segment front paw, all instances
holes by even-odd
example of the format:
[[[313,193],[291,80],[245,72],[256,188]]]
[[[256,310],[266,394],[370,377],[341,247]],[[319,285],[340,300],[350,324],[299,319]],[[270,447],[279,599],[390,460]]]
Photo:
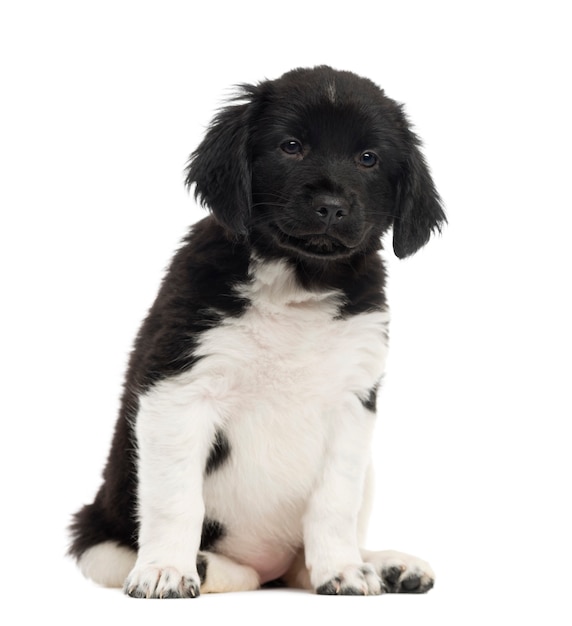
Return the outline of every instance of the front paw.
[[[323,595],[378,595],[384,592],[382,581],[370,564],[348,565],[339,571],[320,575],[323,581],[316,586],[316,593]]]
[[[193,598],[200,595],[200,582],[197,575],[183,575],[176,568],[169,567],[142,566],[144,567],[135,567],[129,575],[124,586],[124,592],[131,597],[140,598]]]

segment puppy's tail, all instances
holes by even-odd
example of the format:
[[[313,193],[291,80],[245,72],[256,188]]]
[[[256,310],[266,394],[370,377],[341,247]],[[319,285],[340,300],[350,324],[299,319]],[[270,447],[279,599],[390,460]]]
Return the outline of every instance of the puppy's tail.
[[[125,536],[126,529],[110,522],[106,515],[105,510],[96,499],[95,503],[85,506],[76,513],[69,528],[72,541],[69,548],[68,555],[76,559],[81,572],[88,578],[106,587],[122,587],[125,579],[135,564],[136,556],[136,545],[129,535]]]

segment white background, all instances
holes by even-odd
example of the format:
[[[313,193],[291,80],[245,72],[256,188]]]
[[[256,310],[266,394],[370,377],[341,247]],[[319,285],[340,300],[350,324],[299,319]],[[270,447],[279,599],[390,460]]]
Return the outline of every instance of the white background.
[[[8,623],[26,623],[38,611],[63,623],[221,623],[243,617],[253,624],[319,623],[444,624],[571,623],[570,460],[571,288],[571,173],[570,22],[564,2],[407,2],[305,2],[37,1],[3,1],[0,16],[1,107],[0,124],[1,382],[1,616],[15,610]],[[398,262],[388,246],[392,316],[391,351],[374,445],[379,483],[369,545],[413,552],[430,560],[438,575],[435,589],[424,597],[327,598],[286,590],[203,597],[195,602],[143,602],[91,585],[65,557],[68,516],[93,497],[111,437],[127,354],[171,254],[188,225],[203,215],[182,186],[184,163],[233,84],[277,77],[290,68],[321,63],[367,75],[408,108],[446,205],[450,223],[443,235],[410,260]]]

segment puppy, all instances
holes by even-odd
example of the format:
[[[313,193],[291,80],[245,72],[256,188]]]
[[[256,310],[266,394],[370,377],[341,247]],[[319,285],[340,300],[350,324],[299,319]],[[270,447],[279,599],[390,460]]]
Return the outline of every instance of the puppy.
[[[219,112],[189,163],[186,182],[212,213],[193,227],[175,257],[136,340],[127,372],[121,408],[101,487],[93,501],[73,517],[71,551],[84,575],[105,586],[121,586],[129,596],[145,598],[197,597],[199,593],[255,589],[274,580],[325,594],[367,595],[388,592],[426,592],[435,580],[427,562],[398,552],[369,552],[362,547],[371,493],[370,441],[375,422],[377,394],[387,349],[388,309],[384,292],[385,270],[379,254],[381,237],[392,227],[394,252],[400,259],[416,252],[446,220],[440,200],[403,110],[370,80],[323,66],[292,71],[275,80],[242,86],[240,98]]]

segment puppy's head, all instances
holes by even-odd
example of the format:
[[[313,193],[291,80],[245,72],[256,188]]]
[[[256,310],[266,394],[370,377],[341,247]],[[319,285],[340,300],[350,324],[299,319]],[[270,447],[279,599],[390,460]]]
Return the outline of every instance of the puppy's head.
[[[223,109],[214,120],[203,141],[191,156],[186,181],[188,185],[195,184],[195,195],[210,208],[216,219],[235,235],[249,237],[252,244],[274,254],[325,259],[343,258],[379,249],[381,236],[393,225],[393,249],[400,259],[416,252],[445,221],[439,198],[419,148],[419,141],[411,130],[401,107],[386,96],[374,83],[349,72],[342,72],[324,66],[291,71],[277,80],[242,86],[240,102]]]

